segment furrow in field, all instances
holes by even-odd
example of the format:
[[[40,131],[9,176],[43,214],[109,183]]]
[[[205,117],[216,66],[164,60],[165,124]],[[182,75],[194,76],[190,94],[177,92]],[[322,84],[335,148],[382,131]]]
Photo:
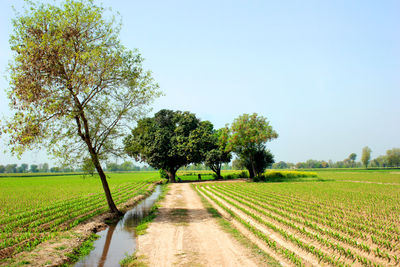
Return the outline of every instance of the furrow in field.
[[[323,230],[320,228],[311,228],[310,225],[306,224],[302,221],[296,220],[296,218],[286,214],[271,212],[267,206],[243,195],[232,193],[222,190],[222,188],[217,186],[212,189],[222,194],[229,200],[235,202],[240,206],[250,210],[263,219],[288,231],[294,231],[303,238],[303,241],[316,246],[323,246],[326,253],[329,254],[340,254],[346,257],[352,262],[356,259],[360,262],[375,262],[387,266],[389,263],[387,259],[382,259],[343,242],[336,240],[336,242],[332,242],[331,237],[323,231],[319,232],[318,230]],[[388,255],[387,258],[390,260],[395,258]],[[329,252],[325,249],[331,250]]]
[[[258,237],[250,230],[247,228],[221,207],[216,204],[212,199],[203,192],[196,186],[194,186],[195,190],[201,194],[218,212],[222,216],[232,224],[241,234],[245,236],[252,242],[258,246],[261,250],[265,252],[279,262],[283,266],[290,266],[294,264],[286,258],[270,247]]]
[[[338,266],[349,264],[353,261],[344,257],[335,252],[320,246],[315,240],[297,235],[293,230],[281,223],[271,221],[261,217],[258,213],[236,201],[229,198],[211,189],[209,192],[219,199],[226,205],[233,209],[240,214],[240,217],[245,218],[250,221],[258,223],[260,226],[259,230],[276,236],[282,241],[296,248],[296,254],[302,257],[307,257],[307,261],[312,262],[323,262],[327,264]]]
[[[306,242],[304,238],[300,238],[281,226],[262,219],[254,213],[249,211],[249,208],[244,208],[238,204],[228,199],[215,191],[211,191],[207,188],[208,192],[218,199],[221,202],[237,213],[240,217],[245,219],[245,220],[257,225],[258,230],[273,236],[277,241],[279,243],[286,247],[290,246],[294,253],[313,265],[319,265],[319,262],[325,262],[325,264],[329,264],[337,266],[342,266],[346,264],[348,260],[344,259],[338,260],[339,257],[334,257],[322,249],[321,249],[311,244],[308,239]]]
[[[82,222],[107,211],[107,209],[103,194],[95,194],[89,197],[85,197],[84,201],[77,203],[75,198],[72,202],[72,204],[59,207],[56,209],[51,209],[47,212],[34,216],[17,220],[13,223],[4,225],[1,229],[0,250],[0,254],[5,258],[16,252],[19,252],[27,248],[31,249],[43,241],[46,240],[59,232],[68,230]],[[148,190],[148,183],[134,183],[121,186],[113,195],[116,204],[122,204],[134,197],[144,189]]]
[[[396,242],[388,242],[393,241],[400,240],[399,235],[382,232],[379,227],[377,229],[365,226],[365,219],[356,221],[354,220],[348,221],[348,217],[344,218],[328,209],[324,211],[321,205],[321,208],[316,209],[312,203],[306,204],[289,199],[283,200],[278,197],[274,199],[274,196],[259,189],[255,190],[250,187],[247,187],[242,189],[257,195],[267,201],[290,207],[294,210],[305,213],[308,216],[313,216],[319,220],[324,220],[326,225],[330,225],[331,227],[340,228],[341,231],[345,231],[352,236],[356,236],[361,237],[365,240],[369,240],[376,244],[385,246],[390,249],[394,249]],[[382,240],[382,238],[387,240],[389,241]],[[376,235],[380,236],[381,238],[377,237]],[[364,234],[368,232],[368,235]],[[240,188],[240,186],[235,188]]]
[[[321,228],[320,231],[331,236],[336,239],[357,247],[362,250],[368,252],[377,248],[377,247],[381,248],[383,246],[387,251],[382,253],[391,253],[388,251],[393,251],[398,250],[396,243],[374,237],[362,240],[360,236],[359,230],[351,230],[342,225],[343,221],[339,221],[334,222],[331,220],[326,219],[316,216],[309,215],[306,210],[300,208],[296,208],[285,206],[285,203],[279,203],[269,198],[264,198],[258,193],[238,187],[233,188],[228,186],[217,186],[219,188],[227,190],[232,193],[233,192],[246,196],[250,196],[254,199],[264,204],[265,207],[276,213],[287,213],[296,218],[303,221],[303,223],[315,229]]]
[[[282,257],[284,257],[290,261],[292,265],[299,266],[304,266],[304,259],[301,258],[295,253],[288,248],[280,245],[276,241],[266,234],[262,232],[257,229],[255,224],[249,221],[244,220],[243,218],[238,216],[235,212],[233,212],[231,208],[229,208],[223,204],[217,199],[215,198],[206,191],[205,191],[203,187],[197,187],[199,191],[203,194],[209,199],[216,205],[218,206],[231,216],[232,218],[243,226],[272,250],[276,253]],[[275,255],[277,254],[272,254]]]
[[[360,211],[349,208],[347,205],[341,205],[339,208],[331,203],[314,203],[309,200],[305,200],[299,196],[293,195],[288,196],[283,194],[267,192],[263,191],[264,195],[269,196],[275,199],[285,200],[296,205],[300,206],[304,205],[306,207],[316,211],[329,211],[329,213],[333,213],[337,219],[343,220],[346,219],[350,223],[362,228],[369,226],[374,229],[375,228],[380,228],[391,233],[399,235],[400,234],[400,230],[398,226],[399,221],[397,217],[395,218],[391,218],[384,214],[381,216],[375,212],[373,213],[369,213],[361,214]],[[254,185],[250,185],[246,188],[259,191],[262,190],[262,187],[255,187]],[[382,224],[382,222],[389,223],[389,225]],[[386,235],[389,237],[391,235]]]

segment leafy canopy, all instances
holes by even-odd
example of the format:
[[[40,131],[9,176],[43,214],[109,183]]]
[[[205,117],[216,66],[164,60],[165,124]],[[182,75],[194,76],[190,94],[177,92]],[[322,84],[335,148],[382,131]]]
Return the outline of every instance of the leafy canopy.
[[[371,157],[371,154],[372,150],[367,146],[362,149],[362,153],[361,160],[364,166],[367,168]]]
[[[256,113],[251,114],[253,115],[244,114],[235,119],[231,126],[231,136],[229,140],[228,148],[239,154],[245,154],[254,153],[257,151],[262,150],[261,148],[269,141],[278,137],[278,135],[269,123],[265,117],[260,116]]]
[[[208,150],[204,152],[205,154],[205,164],[212,170],[217,174],[217,178],[221,178],[221,172],[222,164],[230,162],[232,156],[230,151],[228,148],[229,128],[225,127],[218,130],[213,130],[210,138],[211,142],[211,146]]]
[[[231,126],[231,135],[229,139],[227,149],[229,149],[236,153],[248,169],[251,179],[255,175],[259,175],[266,167],[273,163],[273,157],[271,153],[265,150],[265,146],[267,142],[278,137],[278,135],[269,123],[266,118],[255,113],[251,114],[253,115],[244,114],[235,119]]]
[[[143,59],[136,50],[129,50],[121,44],[118,37],[120,28],[114,17],[108,19],[104,15],[104,8],[94,5],[93,1],[77,1],[67,0],[59,6],[28,2],[29,7],[13,20],[13,32],[10,38],[11,48],[15,56],[9,67],[10,75],[10,84],[8,95],[11,101],[10,106],[16,113],[2,130],[11,137],[9,141],[13,153],[20,155],[27,149],[44,146],[57,156],[69,159],[86,159],[89,153],[106,154],[117,154],[121,151],[118,140],[124,133],[126,124],[142,115],[153,98],[159,95],[158,86],[154,82],[149,71],[142,70]],[[87,146],[90,139],[92,148],[82,150],[82,145]]]
[[[193,163],[201,163],[204,159],[204,151],[210,147],[210,137],[213,126],[209,121],[200,121],[193,113],[187,112],[167,110],[165,109],[158,112],[151,118],[146,118],[138,121],[137,127],[133,129],[130,135],[125,138],[124,142],[126,152],[138,161],[146,162],[151,166],[158,169],[164,169],[168,174],[172,182],[174,182],[175,174],[180,167]]]

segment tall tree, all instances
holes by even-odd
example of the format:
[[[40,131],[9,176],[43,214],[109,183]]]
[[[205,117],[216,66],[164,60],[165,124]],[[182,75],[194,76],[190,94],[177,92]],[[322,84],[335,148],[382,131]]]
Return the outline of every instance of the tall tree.
[[[5,167],[5,172],[8,173],[16,173],[17,171],[17,164],[7,164]]]
[[[394,149],[387,150],[386,153],[387,163],[388,161],[389,166],[394,167],[399,167],[400,165],[400,148],[392,148]]]
[[[38,165],[34,164],[30,165],[30,170],[32,173],[36,173],[39,172]]]
[[[362,149],[362,153],[361,160],[363,164],[365,167],[366,168],[367,168],[371,157],[371,154],[372,150],[367,146]]]
[[[351,153],[349,156],[349,158],[351,162],[352,167],[354,167],[355,163],[354,165],[357,156],[356,153]]]
[[[274,157],[272,153],[268,150],[264,149],[260,150],[258,150],[254,155],[254,163],[251,162],[249,157],[247,157],[243,156],[239,158],[240,165],[244,168],[248,169],[250,177],[259,176],[264,172],[266,168],[271,166],[274,162]]]
[[[269,123],[266,118],[255,113],[251,114],[253,115],[244,114],[235,119],[231,126],[231,135],[228,143],[228,148],[239,155],[240,158],[248,160],[249,164],[247,165],[249,168],[250,178],[253,178],[258,172],[256,168],[256,157],[259,152],[265,150],[265,146],[267,142],[278,137],[278,135]]]
[[[203,148],[209,146],[209,138],[212,127],[212,123],[205,121],[201,121],[193,114],[189,112],[175,111],[165,109],[158,112],[151,118],[146,118],[138,121],[137,127],[133,129],[130,135],[125,138],[124,142],[126,151],[128,155],[133,157],[138,161],[146,162],[152,167],[165,170],[169,177],[169,181],[174,183],[177,169],[192,163],[201,163],[204,159]]]
[[[21,168],[22,172],[24,172],[25,173],[28,169],[28,164],[24,163],[22,165],[21,163]]]
[[[216,173],[218,179],[222,179],[221,173],[222,163],[229,163],[231,159],[231,152],[227,149],[229,136],[229,128],[225,127],[215,131],[213,131],[211,138],[211,145],[208,150],[204,151],[205,155],[205,163],[210,169]]]
[[[104,15],[104,8],[95,5],[93,1],[66,0],[59,6],[48,4],[35,4],[29,1],[25,12],[13,20],[13,33],[10,39],[11,48],[14,53],[14,59],[10,66],[10,88],[8,93],[15,115],[2,130],[10,136],[11,151],[19,155],[39,144],[45,144],[49,151],[69,162],[73,160],[82,163],[84,158],[91,158],[101,180],[110,211],[114,213],[120,213],[113,201],[106,177],[100,160],[110,154],[118,154],[122,152],[119,140],[126,132],[126,126],[145,112],[148,104],[159,94],[158,87],[153,81],[150,72],[144,71],[141,64],[143,60],[136,50],[132,51],[125,48],[119,41],[120,27],[113,18]]]

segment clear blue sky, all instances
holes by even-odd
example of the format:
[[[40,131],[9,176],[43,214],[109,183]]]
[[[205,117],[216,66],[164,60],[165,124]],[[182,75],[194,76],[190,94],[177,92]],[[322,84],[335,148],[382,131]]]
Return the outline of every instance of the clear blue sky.
[[[400,145],[400,1],[183,1],[129,1],[107,0],[102,3],[120,13],[123,21],[121,36],[122,42],[129,48],[138,48],[146,60],[145,66],[152,71],[165,95],[156,101],[153,106],[155,112],[163,108],[186,110],[196,113],[201,119],[209,120],[218,128],[230,123],[240,114],[256,112],[268,118],[281,137],[268,144],[278,161],[302,162],[308,159],[341,160],[353,152],[357,153],[359,161],[362,148],[367,145],[371,148],[373,157],[384,154],[386,150]],[[11,31],[12,3],[21,11],[22,1],[1,0],[0,8],[0,89],[8,88],[4,76],[7,63],[11,58],[8,40]],[[40,163],[46,160],[45,153],[27,153],[22,161],[30,163]],[[10,115],[5,94],[3,89],[0,93],[0,111],[2,115]],[[0,164],[17,161],[9,155],[4,153],[0,159]],[[1,151],[7,148],[0,144]]]

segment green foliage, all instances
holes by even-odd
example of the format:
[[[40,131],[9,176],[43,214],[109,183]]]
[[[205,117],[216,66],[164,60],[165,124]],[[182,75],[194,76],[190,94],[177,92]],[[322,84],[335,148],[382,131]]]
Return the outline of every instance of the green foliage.
[[[297,178],[312,177],[317,177],[317,173],[313,172],[309,172],[291,171],[268,171],[254,178],[255,183],[256,182],[263,181],[279,181],[280,179],[284,180]]]
[[[241,159],[249,163],[244,165],[249,169],[250,177],[258,174],[262,168],[258,168],[256,168],[256,157],[263,159],[260,155],[260,153],[264,153],[266,141],[267,142],[278,137],[278,135],[269,124],[266,118],[255,113],[251,115],[244,114],[235,119],[231,126],[231,135],[229,138],[227,148],[238,154]],[[259,164],[260,167],[263,165]]]
[[[153,221],[156,216],[156,214],[158,210],[158,206],[156,205],[154,205],[151,209],[150,213],[142,219],[138,225],[136,226],[135,231],[136,235],[141,235],[145,234],[148,227],[149,223]]]
[[[246,171],[242,171],[237,173],[235,172],[236,173],[231,173],[224,175],[223,174],[223,179],[229,180],[230,179],[236,179],[245,178],[249,178],[249,173]]]
[[[367,168],[371,157],[371,149],[367,146],[363,148],[362,153],[361,160],[363,164],[365,167],[366,168]]]
[[[167,110],[164,109],[156,113],[153,118],[146,118],[138,121],[137,127],[133,129],[131,134],[125,138],[124,143],[126,152],[138,161],[146,162],[152,167],[165,170],[168,174],[171,182],[175,182],[175,173],[181,167],[193,163],[201,163],[204,159],[204,150],[210,147],[210,135],[212,131],[212,124],[207,121],[200,121],[193,113],[187,112]]]
[[[134,120],[142,113],[155,96],[159,95],[158,88],[148,72],[143,69],[141,64],[143,60],[137,51],[129,51],[120,42],[118,37],[120,28],[114,17],[110,19],[104,15],[104,8],[95,5],[93,1],[67,0],[58,6],[51,4],[36,4],[30,1],[26,1],[27,6],[25,12],[17,15],[13,22],[13,32],[10,38],[10,43],[14,56],[10,66],[10,89],[8,93],[11,103],[11,108],[15,110],[15,115],[1,130],[9,135],[12,152],[19,155],[28,149],[45,146],[51,152],[67,161],[75,160],[80,163],[91,151],[98,155],[118,152],[118,139],[125,130],[127,122]]]
[[[91,218],[107,211],[107,203],[102,192],[103,188],[97,177],[93,178],[89,177],[84,179],[79,175],[52,176],[48,175],[39,177],[0,178],[0,224],[2,228],[0,243],[0,250],[14,247],[17,252],[32,249],[41,243],[54,237]],[[117,205],[125,203],[139,194],[147,192],[150,184],[160,180],[156,172],[148,173],[142,172],[140,173],[118,174],[110,174],[108,179],[115,201]]]
[[[95,167],[91,158],[85,158],[82,165],[82,170],[85,174],[89,174],[89,175],[93,176],[95,172]]]
[[[99,236],[95,234],[91,234],[88,239],[83,242],[79,247],[74,249],[73,252],[66,255],[69,259],[70,262],[76,262],[81,258],[89,254],[94,247],[93,248],[93,243]]]
[[[231,159],[231,152],[227,149],[228,143],[229,133],[229,129],[230,128],[227,127],[214,131],[210,137],[210,147],[204,151],[205,155],[205,163],[210,169],[214,171],[216,175],[216,179],[221,179],[221,170],[223,163],[229,163]]]
[[[249,170],[250,177],[260,176],[265,170],[266,168],[271,166],[274,162],[274,158],[272,154],[269,150],[263,149],[261,150],[257,150],[253,155],[253,161],[250,160],[250,157],[247,157],[243,155],[240,156],[237,163],[240,169],[241,169],[245,168]]]
[[[142,58],[138,52],[126,49],[119,41],[119,28],[114,19],[103,16],[104,8],[95,5],[93,1],[77,0],[66,0],[59,6],[48,4],[37,4],[26,0],[27,7],[24,13],[13,20],[13,33],[10,38],[11,49],[14,53],[13,61],[10,65],[10,87],[8,95],[14,115],[1,130],[10,137],[9,143],[12,153],[20,156],[25,150],[44,145],[51,153],[67,162],[81,162],[86,158],[91,158],[101,180],[110,210],[115,213],[119,213],[113,201],[100,160],[110,154],[118,155],[122,150],[118,141],[127,128],[127,124],[133,121],[145,111],[148,104],[159,94],[158,85],[154,83],[150,73],[142,68]]]
[[[385,151],[387,152],[386,153],[387,162],[389,166],[398,167],[400,166],[400,148],[394,148],[390,150]]]
[[[165,170],[161,169],[159,171],[160,178],[164,179],[168,179],[169,178],[167,172],[166,174]]]

